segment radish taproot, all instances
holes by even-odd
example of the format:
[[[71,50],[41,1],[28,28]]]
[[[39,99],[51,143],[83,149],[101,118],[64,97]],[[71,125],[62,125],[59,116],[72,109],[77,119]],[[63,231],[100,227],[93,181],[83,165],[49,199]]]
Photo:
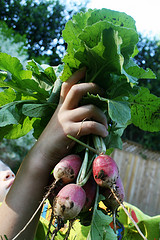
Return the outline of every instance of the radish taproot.
[[[54,178],[58,181],[60,178],[63,182],[64,183],[69,183],[74,181],[77,176],[81,166],[82,162],[82,161],[79,155],[73,154],[69,155],[68,155],[61,160],[55,167],[53,172]]]
[[[55,198],[60,190],[66,185],[60,180],[61,181],[56,181],[55,185],[54,185],[53,189],[50,189],[50,193],[48,197],[48,199],[50,203],[50,204],[53,208],[53,203]],[[55,182],[54,180],[53,182]]]
[[[83,207],[85,203],[86,199],[86,194],[84,189],[80,186],[76,184],[72,183],[68,184],[61,189],[56,197],[53,206],[54,204],[54,215],[60,217],[64,220],[69,220],[74,218],[79,214]]]
[[[114,189],[112,188],[101,188],[100,192],[105,198],[106,199],[102,201],[107,208],[108,213],[111,213],[113,218],[113,223],[114,229],[113,227],[115,234],[116,232],[116,222],[117,210],[119,206],[123,204],[125,194],[123,184],[121,179],[119,175],[116,181]]]
[[[124,187],[121,179],[119,175],[118,177],[115,184],[115,189],[111,190],[110,188],[105,188],[101,189],[102,195],[106,196],[105,197],[105,201],[104,199],[103,202],[110,212],[111,211],[112,213],[116,212],[118,207],[119,207],[120,203],[123,203],[125,195]],[[114,195],[115,194],[119,201],[119,203],[116,199]]]
[[[99,186],[104,187],[113,187],[118,177],[119,173],[118,167],[116,163],[110,156],[102,154],[95,158],[93,162],[93,175],[96,182]]]

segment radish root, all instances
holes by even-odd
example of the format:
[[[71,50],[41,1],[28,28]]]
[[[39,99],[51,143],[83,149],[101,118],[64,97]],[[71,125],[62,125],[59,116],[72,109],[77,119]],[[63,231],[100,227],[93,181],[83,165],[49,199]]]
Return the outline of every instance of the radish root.
[[[111,187],[111,193],[112,191],[113,195],[119,204],[123,209],[126,214],[130,219],[136,228],[138,232],[142,237],[144,240],[148,240],[147,239],[141,231],[139,227],[132,217],[128,211],[125,207],[123,203],[119,200],[115,193],[113,189]]]
[[[41,208],[45,201],[47,199],[51,192],[54,188],[57,182],[58,181],[54,181],[50,186],[49,189],[45,195],[43,199],[40,203],[38,207],[32,216],[26,224],[18,233],[15,237],[12,238],[12,240],[14,240],[18,238],[21,233],[25,231],[25,230],[34,218],[38,212]]]
[[[69,220],[69,225],[68,229],[66,233],[66,235],[64,239],[64,240],[68,240],[69,235],[74,222],[74,220]]]

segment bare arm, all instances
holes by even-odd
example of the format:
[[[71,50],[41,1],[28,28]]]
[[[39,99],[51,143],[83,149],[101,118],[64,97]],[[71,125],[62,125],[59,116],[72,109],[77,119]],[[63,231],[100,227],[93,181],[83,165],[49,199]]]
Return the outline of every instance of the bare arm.
[[[107,122],[103,113],[97,108],[91,105],[78,107],[79,101],[86,92],[97,93],[100,91],[97,86],[91,83],[74,84],[78,82],[85,74],[85,70],[82,70],[75,73],[67,82],[62,85],[60,101],[56,111],[45,129],[36,143],[25,158],[18,172],[14,183],[0,209],[0,236],[6,235],[9,240],[11,239],[23,228],[34,213],[43,197],[45,193],[45,189],[48,183],[50,172],[62,157],[69,153],[73,144],[70,139],[67,138],[67,133],[77,138],[77,133],[81,127],[80,136],[91,134],[89,133],[100,135],[104,138],[107,134]],[[23,233],[16,239],[33,239],[40,213],[39,213]],[[94,119],[86,121],[81,125],[82,119]]]

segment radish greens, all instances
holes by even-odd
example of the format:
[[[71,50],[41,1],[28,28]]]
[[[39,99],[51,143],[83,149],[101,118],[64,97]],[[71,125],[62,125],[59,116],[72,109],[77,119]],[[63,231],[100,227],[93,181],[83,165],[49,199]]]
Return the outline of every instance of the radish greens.
[[[103,97],[98,95],[88,94],[81,100],[80,104],[93,104],[99,107],[107,115],[109,135],[104,140],[106,147],[106,154],[110,154],[114,148],[122,149],[122,142],[121,138],[124,131],[128,125],[133,124],[141,129],[145,131],[156,132],[160,131],[160,98],[150,93],[148,89],[143,87],[139,87],[138,83],[142,79],[156,79],[155,74],[149,69],[145,70],[139,67],[134,61],[134,57],[137,53],[138,34],[136,28],[134,19],[126,14],[108,9],[94,10],[90,9],[84,13],[80,12],[67,22],[62,35],[67,44],[67,50],[62,62],[64,63],[58,66],[40,65],[33,60],[28,61],[27,65],[24,67],[17,58],[11,56],[5,53],[0,52],[0,86],[2,90],[0,93],[0,141],[4,138],[15,139],[23,136],[33,129],[33,135],[37,139],[40,135],[49,121],[55,110],[59,101],[61,85],[65,81],[77,70],[83,67],[87,67],[85,82],[94,82],[104,89],[105,93]],[[108,224],[113,220],[107,215],[95,206],[88,236],[88,240],[96,238],[97,240],[108,239],[112,240],[116,239],[116,235]],[[77,147],[77,152],[84,150],[84,147]]]

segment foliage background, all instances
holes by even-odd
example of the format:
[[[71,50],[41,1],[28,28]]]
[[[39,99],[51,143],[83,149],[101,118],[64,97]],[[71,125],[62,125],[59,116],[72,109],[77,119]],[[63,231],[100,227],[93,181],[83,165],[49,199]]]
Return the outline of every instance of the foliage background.
[[[1,0],[0,5],[0,51],[5,52],[20,59],[24,65],[27,59],[34,59],[39,63],[46,63],[55,66],[59,64],[65,52],[66,45],[62,37],[62,31],[64,28],[65,24],[72,16],[74,14],[79,11],[85,11],[88,1],[84,1],[77,5],[73,2],[69,5],[62,4],[59,0],[5,0]],[[159,39],[152,39],[139,33],[139,41],[138,46],[139,52],[135,59],[139,66],[145,68],[151,68],[158,78],[155,80],[140,80],[140,85],[143,86],[148,87],[153,94],[160,96],[160,48]],[[0,158],[7,162],[16,172],[18,166],[35,141],[31,132],[25,136],[16,140],[11,140],[5,139],[1,142],[0,149]],[[124,141],[126,139],[142,144],[146,148],[154,150],[160,150],[160,137],[159,133],[151,133],[142,131],[131,124],[126,130],[123,136]],[[12,166],[12,160],[17,163]]]

